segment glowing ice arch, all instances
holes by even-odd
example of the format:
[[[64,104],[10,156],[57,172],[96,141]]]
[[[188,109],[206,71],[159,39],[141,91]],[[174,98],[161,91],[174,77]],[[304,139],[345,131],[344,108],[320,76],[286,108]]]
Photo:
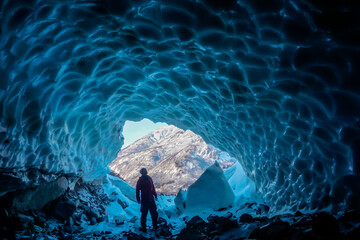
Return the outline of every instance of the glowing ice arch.
[[[247,173],[256,183],[258,189],[268,203],[278,208],[284,205],[294,208],[324,208],[333,202],[340,203],[354,199],[354,187],[349,184],[359,172],[357,145],[359,141],[359,124],[358,59],[359,45],[352,37],[357,30],[343,17],[338,25],[326,21],[347,12],[356,14],[352,8],[334,6],[331,1],[325,6],[304,1],[235,1],[231,0],[207,1],[166,0],[162,1],[124,1],[108,0],[77,1],[7,0],[1,4],[0,90],[1,110],[1,176],[16,174],[32,182],[37,181],[39,172],[83,175],[91,179],[104,173],[108,164],[122,145],[121,131],[124,120],[139,120],[145,117],[155,121],[167,122],[184,129],[190,129],[203,137],[206,141],[238,158]],[[18,179],[12,186],[9,182],[3,185],[2,193],[20,187]]]

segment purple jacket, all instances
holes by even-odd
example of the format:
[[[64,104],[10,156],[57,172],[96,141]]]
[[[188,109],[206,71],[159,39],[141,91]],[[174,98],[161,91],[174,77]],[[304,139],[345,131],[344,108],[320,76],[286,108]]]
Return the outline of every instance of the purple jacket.
[[[141,191],[141,202],[148,201],[154,201],[154,197],[157,198],[157,194],[151,177],[147,175],[145,176],[141,176],[138,181],[136,187],[136,197],[138,202],[140,202],[140,194],[139,194]]]

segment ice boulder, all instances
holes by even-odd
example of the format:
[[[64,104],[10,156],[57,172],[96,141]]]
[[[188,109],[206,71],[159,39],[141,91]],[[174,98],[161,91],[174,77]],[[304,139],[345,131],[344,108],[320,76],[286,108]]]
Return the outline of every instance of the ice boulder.
[[[180,188],[178,193],[174,200],[175,205],[178,210],[182,212],[186,207],[186,191],[182,190],[182,188]]]
[[[246,175],[240,163],[236,162],[233,166],[226,170],[224,174],[227,180],[235,195],[235,202],[237,203],[246,202],[253,201],[262,202],[262,200],[260,196],[256,191],[256,187],[254,182]]]
[[[123,180],[115,176],[107,175],[107,179],[106,181],[110,183],[114,186],[118,188],[124,196],[128,198],[130,200],[136,202],[136,191],[134,187],[133,187]]]
[[[37,187],[9,194],[3,201],[7,201],[7,202],[11,203],[11,206],[6,206],[21,212],[23,212],[34,209],[39,209],[43,207],[48,203],[54,200],[63,194],[64,194],[68,187],[68,180],[64,177],[60,177],[55,181],[42,184]]]
[[[217,210],[228,207],[234,203],[235,197],[234,193],[229,184],[218,162],[215,162],[213,165],[206,169],[199,179],[188,188],[186,206],[186,210],[193,209],[204,209],[208,208],[210,209]]]

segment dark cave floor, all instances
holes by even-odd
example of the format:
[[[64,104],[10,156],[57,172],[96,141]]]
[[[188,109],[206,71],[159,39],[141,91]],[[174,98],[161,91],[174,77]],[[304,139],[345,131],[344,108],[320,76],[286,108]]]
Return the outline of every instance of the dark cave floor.
[[[278,215],[272,218],[262,217],[253,217],[249,214],[244,214],[238,219],[230,214],[226,217],[222,217],[211,215],[206,221],[196,215],[186,223],[186,227],[178,234],[172,235],[172,224],[167,224],[165,219],[160,218],[158,230],[154,231],[149,227],[147,233],[142,233],[139,228],[133,228],[128,231],[122,231],[120,235],[108,230],[89,232],[82,232],[81,228],[73,223],[66,222],[62,224],[60,223],[51,230],[47,228],[46,223],[40,221],[41,217],[32,215],[26,216],[18,216],[17,220],[20,225],[27,221],[26,229],[17,229],[11,233],[15,235],[8,235],[6,239],[100,239],[126,239],[130,240],[151,239],[169,239],[192,240],[219,239],[279,239],[296,240],[343,239],[356,240],[360,239],[360,215],[358,211],[351,210],[337,217],[335,217],[327,212],[323,212],[312,214],[302,214],[298,212],[294,215],[287,214],[283,215]]]
[[[290,240],[347,239],[360,239],[360,211],[350,210],[334,215],[327,212],[303,213],[298,211],[294,214],[268,215],[269,207],[263,204],[247,203],[235,212],[247,209],[249,213],[235,214],[232,208],[219,211],[217,216],[213,214],[204,219],[198,215],[191,218],[179,218],[177,223],[170,222],[163,218],[159,217],[159,228],[154,232],[149,225],[147,234],[142,233],[135,223],[139,218],[135,216],[126,223],[120,218],[110,223],[105,207],[113,201],[103,191],[101,186],[79,182],[73,190],[69,190],[59,198],[49,203],[40,210],[30,210],[22,213],[11,210],[1,209],[1,226],[0,233],[1,239],[126,239],[130,240],[137,239],[178,239],[182,240],[219,239],[286,239]]]

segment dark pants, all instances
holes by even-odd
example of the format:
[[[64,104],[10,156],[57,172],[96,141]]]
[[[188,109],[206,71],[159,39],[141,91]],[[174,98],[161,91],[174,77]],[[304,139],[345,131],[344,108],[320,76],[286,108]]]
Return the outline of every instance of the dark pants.
[[[141,203],[141,209],[140,209],[142,214],[141,217],[141,225],[143,229],[146,229],[146,218],[149,210],[151,215],[153,227],[155,230],[157,227],[157,221],[158,215],[156,207],[155,201],[145,201]]]

